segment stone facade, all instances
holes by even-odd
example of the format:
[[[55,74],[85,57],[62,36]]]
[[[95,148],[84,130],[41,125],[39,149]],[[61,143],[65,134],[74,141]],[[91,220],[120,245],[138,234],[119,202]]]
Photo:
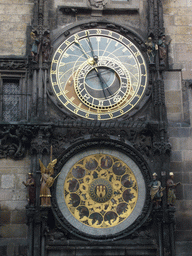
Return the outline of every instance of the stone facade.
[[[192,231],[192,197],[191,193],[192,187],[192,172],[191,168],[192,164],[192,130],[191,126],[192,110],[192,95],[191,91],[192,81],[192,35],[191,31],[192,15],[192,0],[165,0],[163,3],[165,32],[169,45],[169,70],[164,72],[165,90],[165,97],[169,127],[169,139],[172,145],[172,153],[171,157],[170,170],[175,173],[175,181],[181,181],[181,185],[177,189],[176,233],[177,255],[189,256],[191,251],[189,249],[191,245]],[[26,158],[23,160],[16,161],[8,159],[0,159],[0,198],[1,202],[0,215],[1,222],[0,231],[1,240],[0,255],[6,256],[25,255],[26,245],[27,229],[25,215],[25,208],[27,191],[22,182],[26,180],[27,173],[30,171],[30,160]],[[13,56],[25,56],[28,48],[30,30],[27,28],[31,26],[34,1],[30,0],[26,1],[20,0],[2,0],[0,4],[1,38],[0,51],[0,55],[6,57]],[[81,20],[83,15],[75,16],[72,18],[66,17],[65,20],[61,20],[61,16],[58,15],[57,25],[73,22],[77,20]],[[138,14],[138,19],[133,19],[135,27],[143,29],[146,25]],[[145,1],[141,1],[140,5],[141,15],[144,15],[147,6]],[[119,17],[115,16],[111,17],[106,15],[107,18],[114,22],[119,22]],[[131,15],[128,19],[125,14],[125,22],[131,22]],[[60,1],[55,1],[55,7],[62,2]],[[53,19],[53,15],[49,18]]]
[[[1,29],[0,36],[1,34],[0,47],[0,55],[6,56],[10,55],[23,56],[26,54],[26,48],[27,36],[26,38],[27,31],[27,27],[30,25],[32,17],[33,1],[31,0],[26,1],[18,0],[7,0],[9,1],[2,0],[0,4],[0,15]]]
[[[169,49],[170,71],[165,74],[165,94],[169,126],[169,136],[172,147],[172,153],[170,170],[174,172],[176,181],[181,181],[182,185],[177,188],[177,199],[176,226],[177,255],[191,255],[190,248],[191,248],[192,222],[192,213],[191,209],[192,201],[191,191],[192,187],[192,168],[192,152],[191,135],[192,137],[191,120],[192,115],[191,108],[191,85],[190,87],[192,76],[192,42],[191,23],[192,1],[188,0],[185,1],[179,0],[177,1],[164,1],[164,11],[165,33],[169,36],[171,40]]]

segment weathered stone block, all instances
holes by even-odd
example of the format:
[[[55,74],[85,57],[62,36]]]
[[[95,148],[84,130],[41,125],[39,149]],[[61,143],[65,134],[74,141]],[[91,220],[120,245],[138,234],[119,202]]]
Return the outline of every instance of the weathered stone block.
[[[180,141],[179,138],[172,137],[169,139],[172,147],[172,151],[177,151],[181,149]]]
[[[187,15],[177,16],[179,15],[175,16],[175,25],[178,26],[187,26],[191,24],[192,24],[192,17]]]
[[[185,200],[192,200],[192,192],[191,194],[192,188],[192,184],[185,184],[184,187],[184,196]]]
[[[181,104],[166,104],[167,110],[169,114],[174,113],[182,113]]]
[[[182,172],[183,168],[183,166],[182,162],[175,162],[171,161],[170,166],[170,170],[173,172],[178,172],[176,173]]]
[[[11,216],[11,215],[10,211],[8,211],[0,210],[0,225],[9,224],[10,224]]]
[[[173,103],[177,104],[180,103],[178,104],[182,104],[182,96],[181,91],[173,91],[169,92],[171,91],[166,91],[165,93],[165,97],[166,103],[171,104],[175,104]]]
[[[25,224],[26,222],[26,211],[24,210],[22,211],[12,211],[11,214],[11,223],[14,224]]]
[[[12,224],[10,225],[5,225],[0,227],[0,232],[2,237],[5,238],[11,238],[26,237],[27,233],[27,226],[23,224]]]
[[[180,113],[168,113],[167,115],[168,121],[173,122],[178,122],[183,120],[183,115]]]
[[[182,152],[180,151],[172,151],[171,157],[171,161],[176,162],[181,162],[182,160]]]
[[[15,182],[14,184],[15,179],[15,175],[11,174],[12,175],[6,174],[8,175],[2,175],[1,178],[1,188],[14,188],[15,186]]]

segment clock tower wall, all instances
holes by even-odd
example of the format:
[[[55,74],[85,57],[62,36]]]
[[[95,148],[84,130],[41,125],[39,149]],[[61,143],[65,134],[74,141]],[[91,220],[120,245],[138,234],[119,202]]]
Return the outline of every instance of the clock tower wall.
[[[26,209],[28,233],[28,256],[79,255],[175,255],[174,232],[174,216],[175,208],[168,205],[166,183],[169,173],[171,150],[168,135],[167,109],[165,103],[168,103],[168,112],[171,106],[167,82],[169,80],[168,43],[164,41],[164,32],[163,11],[161,1],[152,0],[148,1],[88,0],[71,1],[67,0],[38,0],[33,2],[33,17],[26,36],[27,54],[22,58],[1,58],[2,84],[9,85],[8,89],[15,92],[20,86],[21,90],[17,92],[21,100],[17,102],[18,109],[10,114],[4,106],[3,91],[1,95],[1,110],[7,113],[2,121],[1,136],[3,151],[2,155],[16,161],[24,158],[28,152],[30,159],[26,174],[30,170],[36,183],[35,196],[30,194]],[[152,198],[152,184],[159,188],[157,199]],[[49,185],[44,186],[45,172],[49,172]],[[168,118],[175,116],[169,113]]]

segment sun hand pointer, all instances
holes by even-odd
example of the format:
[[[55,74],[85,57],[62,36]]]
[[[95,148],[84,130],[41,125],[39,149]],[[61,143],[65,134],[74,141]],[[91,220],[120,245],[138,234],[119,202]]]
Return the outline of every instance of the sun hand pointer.
[[[86,34],[88,41],[89,45],[91,49],[92,56],[95,62],[96,65],[98,61],[98,56],[96,56],[93,49],[92,44],[90,40],[88,32],[86,30]]]
[[[75,39],[75,43],[78,44],[78,45],[85,56],[88,60],[88,62],[90,65],[94,65],[95,64],[95,60],[87,54],[81,44],[78,39]]]

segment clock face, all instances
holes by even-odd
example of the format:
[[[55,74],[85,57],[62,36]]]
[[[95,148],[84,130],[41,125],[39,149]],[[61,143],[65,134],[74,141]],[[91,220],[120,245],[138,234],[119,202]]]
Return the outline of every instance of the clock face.
[[[68,223],[81,232],[93,236],[108,236],[115,235],[123,231],[135,222],[135,221],[141,213],[146,199],[146,188],[143,176],[137,164],[130,158],[119,151],[106,149],[92,149],[78,154],[74,156],[69,160],[65,164],[61,170],[56,186],[56,199],[60,211]]]
[[[140,101],[146,89],[147,83],[147,69],[145,60],[140,51],[129,39],[113,31],[105,29],[90,29],[88,30],[83,30],[72,35],[59,46],[54,55],[51,66],[51,81],[53,89],[57,97],[64,107],[73,113],[81,117],[93,120],[107,120],[119,117],[132,110]]]

